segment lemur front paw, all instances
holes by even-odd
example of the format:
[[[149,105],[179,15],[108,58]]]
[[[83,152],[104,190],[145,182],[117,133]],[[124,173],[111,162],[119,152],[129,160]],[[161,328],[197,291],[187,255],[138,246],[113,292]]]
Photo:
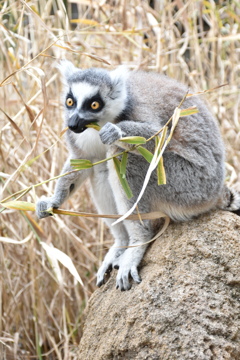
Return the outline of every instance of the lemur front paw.
[[[36,204],[36,214],[39,219],[47,217],[53,215],[45,210],[47,210],[51,208],[57,208],[56,204],[53,202],[52,198],[42,197]]]
[[[120,128],[116,125],[109,122],[103,126],[99,132],[99,135],[103,144],[110,145],[121,138],[123,137],[122,132]]]

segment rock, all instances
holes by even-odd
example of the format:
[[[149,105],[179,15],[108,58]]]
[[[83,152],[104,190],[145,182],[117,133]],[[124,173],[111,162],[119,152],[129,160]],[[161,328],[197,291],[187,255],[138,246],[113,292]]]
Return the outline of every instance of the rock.
[[[141,265],[140,273],[143,280],[140,285],[134,284],[130,291],[122,292],[115,289],[116,270],[107,283],[93,294],[88,304],[82,338],[80,344],[79,359],[90,360],[144,359],[153,360],[189,360],[240,359],[240,217],[232,213],[219,211],[203,216],[196,220],[186,223],[171,224],[163,235],[150,246]]]

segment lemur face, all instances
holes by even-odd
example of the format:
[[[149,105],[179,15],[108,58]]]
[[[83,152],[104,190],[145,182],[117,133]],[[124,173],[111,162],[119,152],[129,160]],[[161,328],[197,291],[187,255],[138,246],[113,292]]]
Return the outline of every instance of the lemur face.
[[[105,109],[105,102],[101,93],[99,87],[92,85],[86,82],[80,82],[76,83],[72,83],[66,96],[65,104],[68,121],[68,126],[70,130],[76,133],[80,133],[86,130],[86,125],[93,122],[98,122],[102,120]]]
[[[70,130],[76,133],[80,133],[87,129],[85,126],[93,122],[98,122],[102,126],[107,122],[113,122],[116,117],[124,110],[127,94],[125,82],[126,74],[126,70],[109,72],[102,69],[94,69],[84,70],[76,69],[71,63],[64,61],[59,67],[65,78],[65,90],[64,101],[67,124]]]

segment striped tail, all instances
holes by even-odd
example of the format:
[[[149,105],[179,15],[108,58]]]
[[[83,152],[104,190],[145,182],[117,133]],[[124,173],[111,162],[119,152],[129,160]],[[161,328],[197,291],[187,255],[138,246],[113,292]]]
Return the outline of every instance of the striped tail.
[[[218,203],[218,207],[221,209],[231,211],[239,215],[240,215],[240,192],[239,192],[232,188],[228,188],[227,186],[224,186],[223,190]]]

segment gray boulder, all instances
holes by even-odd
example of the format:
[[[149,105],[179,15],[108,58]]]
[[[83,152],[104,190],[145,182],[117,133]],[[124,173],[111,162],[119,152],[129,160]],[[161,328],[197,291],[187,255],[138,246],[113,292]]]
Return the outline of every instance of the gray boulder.
[[[150,360],[203,360],[240,359],[240,217],[232,213],[219,211],[201,217],[190,222],[171,224],[163,235],[150,246],[141,265],[142,284],[133,284],[131,291],[121,292],[115,289],[115,270],[106,285],[96,291],[91,297],[85,315],[85,323],[79,349],[79,359],[90,360],[115,360],[119,359]]]

